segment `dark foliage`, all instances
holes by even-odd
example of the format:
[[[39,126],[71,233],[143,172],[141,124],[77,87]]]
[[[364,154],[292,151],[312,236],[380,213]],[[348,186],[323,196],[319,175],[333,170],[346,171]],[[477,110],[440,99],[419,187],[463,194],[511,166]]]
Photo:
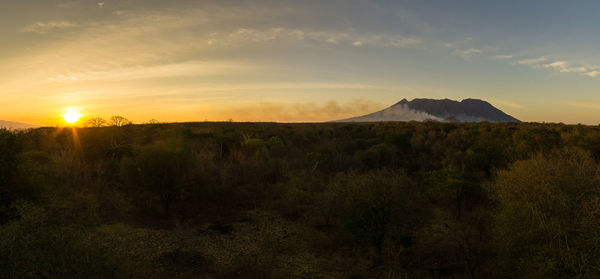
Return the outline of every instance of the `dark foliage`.
[[[0,130],[0,278],[519,278],[595,278],[600,276],[598,237],[600,217],[600,172],[600,127],[576,125],[512,123],[436,123],[432,122],[340,124],[204,123],[125,125],[71,129],[41,128],[18,132]]]

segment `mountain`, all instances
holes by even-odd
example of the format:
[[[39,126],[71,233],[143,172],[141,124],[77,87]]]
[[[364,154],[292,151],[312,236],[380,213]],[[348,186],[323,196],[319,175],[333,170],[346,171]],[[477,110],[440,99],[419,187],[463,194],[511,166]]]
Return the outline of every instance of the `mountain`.
[[[8,121],[0,120],[0,129],[5,128],[10,130],[17,129],[22,129],[35,128],[40,126],[38,126],[24,123]]]
[[[338,122],[367,122],[390,121],[424,121],[429,120],[445,122],[479,122],[483,121],[492,122],[520,122],[519,120],[503,112],[487,102],[479,99],[465,99],[460,102],[448,99],[430,99],[418,98],[411,101],[405,99],[383,110],[362,116],[335,121]]]

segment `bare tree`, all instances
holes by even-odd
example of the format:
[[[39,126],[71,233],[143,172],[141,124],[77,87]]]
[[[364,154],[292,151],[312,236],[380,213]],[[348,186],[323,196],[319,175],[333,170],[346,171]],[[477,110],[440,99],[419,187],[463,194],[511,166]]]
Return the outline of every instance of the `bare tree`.
[[[149,120],[147,124],[159,124],[160,122],[159,121],[155,119],[150,119],[152,120]]]
[[[90,119],[87,121],[87,126],[90,127],[101,127],[105,125],[106,125],[107,121],[104,119],[99,117],[95,117]]]
[[[110,120],[111,124],[114,126],[120,127],[131,124],[133,123],[126,118],[122,116],[112,116]]]

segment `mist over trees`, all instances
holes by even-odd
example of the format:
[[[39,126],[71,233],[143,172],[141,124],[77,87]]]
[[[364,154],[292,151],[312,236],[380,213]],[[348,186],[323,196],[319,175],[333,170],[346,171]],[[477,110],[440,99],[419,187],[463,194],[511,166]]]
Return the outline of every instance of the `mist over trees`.
[[[45,128],[17,131],[0,130],[0,278],[596,278],[600,276],[600,165],[600,128],[595,126],[515,123],[330,123],[326,124],[212,123],[161,124],[153,120],[144,125],[132,125],[122,116],[108,121],[98,118],[90,119],[88,128],[67,129]]]

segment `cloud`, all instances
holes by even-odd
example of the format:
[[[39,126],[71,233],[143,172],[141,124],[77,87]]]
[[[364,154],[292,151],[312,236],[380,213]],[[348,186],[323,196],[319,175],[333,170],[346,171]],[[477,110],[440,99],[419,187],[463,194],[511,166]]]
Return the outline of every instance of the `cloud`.
[[[464,58],[465,59],[470,59],[473,55],[482,53],[483,52],[479,49],[474,48],[470,48],[465,50],[460,50],[458,49],[454,50],[453,55],[459,56]]]
[[[557,61],[548,61],[549,59],[543,55],[542,57],[525,59],[513,63],[513,65],[525,65],[535,69],[549,69],[559,73],[581,73],[588,76],[593,77],[600,74],[595,71],[589,71],[594,69],[593,66],[589,67],[580,65],[572,65],[579,63],[575,63],[561,60]]]
[[[468,37],[467,38],[460,40],[452,42],[438,42],[434,45],[440,46],[439,47],[452,49],[452,55],[461,57],[466,60],[470,60],[474,56],[485,52],[489,52],[496,51],[496,48],[491,46],[486,45],[475,47],[471,47],[473,39],[474,38]]]
[[[591,71],[589,72],[583,74],[583,75],[591,77],[595,77],[600,76],[600,71]]]
[[[304,41],[322,43],[335,45],[340,44],[346,44],[356,46],[397,47],[398,48],[414,47],[422,43],[422,39],[414,37],[408,37],[398,34],[382,34],[360,33],[350,30],[343,31],[339,30],[325,30],[295,29],[280,27],[273,27],[264,29],[244,28],[240,28],[227,34],[219,33],[212,33],[210,39],[206,44],[235,47],[242,46],[245,42],[260,43],[272,41]]]
[[[557,61],[552,63],[546,64],[543,65],[544,68],[551,68],[557,71],[564,72],[562,71],[568,68],[568,63],[564,61]]]
[[[587,70],[587,68],[583,67],[572,67],[570,68],[565,69],[561,72],[578,72],[576,73],[586,72]]]
[[[468,37],[457,41],[451,42],[443,42],[437,43],[440,45],[445,48],[457,49],[463,47],[472,41],[473,41],[473,38],[472,37]]]
[[[206,86],[206,85],[194,90],[198,91],[251,91],[255,90],[259,91],[264,90],[287,90],[310,89],[330,89],[334,90],[338,89],[351,90],[366,90],[371,89],[384,90],[389,89],[388,87],[357,83],[324,82],[270,82],[268,83],[248,83],[233,85],[226,85]]]
[[[534,58],[524,59],[516,62],[516,64],[521,65],[533,65],[538,64],[542,62],[544,62],[548,60],[546,57],[541,57],[537,58]]]
[[[27,76],[21,75],[11,79],[16,88],[24,84],[41,86],[45,83],[74,83],[89,80],[129,80],[150,77],[191,76],[193,72],[204,75],[206,71],[200,65],[192,66],[194,59],[214,61],[226,59],[225,52],[247,48],[253,44],[301,44],[400,48],[415,47],[422,43],[422,39],[418,37],[410,37],[399,34],[361,32],[351,29],[336,29],[269,27],[258,28],[246,27],[236,27],[242,22],[246,22],[273,12],[260,10],[245,11],[233,10],[220,11],[217,18],[215,10],[210,7],[206,9],[174,10],[165,11],[151,10],[120,10],[112,13],[117,19],[98,20],[81,26],[71,33],[41,48],[30,51],[27,55],[5,61],[5,67],[29,72]],[[76,23],[65,21],[36,22],[26,27],[25,31],[43,34],[53,30],[79,27]],[[221,61],[215,61],[217,68],[215,73],[222,73]],[[164,37],[169,34],[177,34],[167,40]],[[195,53],[203,56],[189,55]]]
[[[550,68],[554,70],[562,73],[579,72],[584,72],[588,70],[584,67],[570,67],[568,62],[564,61],[557,61],[552,63],[546,64],[543,65],[544,68]]]
[[[56,29],[62,29],[75,27],[78,25],[76,24],[71,22],[65,21],[51,21],[47,22],[37,22],[23,28],[24,31],[37,33],[39,34],[43,34],[47,33],[51,30]]]
[[[383,43],[380,45],[388,47],[413,47],[422,43],[422,39],[418,38],[409,38],[402,36],[397,35],[395,36],[387,36],[387,38],[382,40],[380,36],[375,38],[375,39],[372,44],[376,44],[379,42]]]
[[[508,59],[513,58],[513,55],[496,55],[491,58],[493,59],[497,59],[495,60],[504,59]]]
[[[111,82],[132,81],[125,86],[139,86],[136,80],[151,79],[153,84],[159,83],[162,78],[211,76],[222,83],[221,88],[232,83],[230,79],[242,76],[248,80],[253,80],[255,75],[247,75],[248,72],[259,73],[257,66],[263,70],[271,66],[248,59],[241,61],[225,60],[229,56],[222,54],[240,48],[247,48],[249,44],[278,43],[299,43],[353,45],[387,47],[411,47],[421,43],[420,39],[394,34],[390,35],[363,33],[352,30],[339,31],[333,30],[298,29],[281,27],[263,28],[225,28],[216,28],[209,24],[211,18],[198,16],[197,12],[179,11],[160,12],[159,11],[123,11],[118,13],[119,20],[98,21],[78,29],[74,33],[66,35],[42,48],[31,51],[25,56],[16,56],[4,61],[4,69],[13,69],[12,74],[4,76],[0,81],[6,81],[5,87],[21,91],[35,91],[41,88],[65,86],[69,88],[81,89],[85,82]],[[63,22],[35,24],[40,28],[63,28],[77,26],[73,23]],[[317,88],[357,88],[356,85],[322,84]],[[93,83],[100,88],[110,87],[112,83]],[[165,41],[163,34],[178,33]],[[310,88],[311,85],[301,82],[298,88]],[[201,53],[201,56],[189,54]],[[27,71],[27,75],[19,74]]]
[[[94,81],[100,80],[105,81],[134,80],[138,79],[159,78],[173,77],[196,76],[210,76],[228,74],[243,71],[258,70],[259,66],[254,66],[226,61],[188,61],[186,62],[132,67],[103,71],[77,72],[57,75],[49,77],[48,81],[59,83],[71,82]]]

